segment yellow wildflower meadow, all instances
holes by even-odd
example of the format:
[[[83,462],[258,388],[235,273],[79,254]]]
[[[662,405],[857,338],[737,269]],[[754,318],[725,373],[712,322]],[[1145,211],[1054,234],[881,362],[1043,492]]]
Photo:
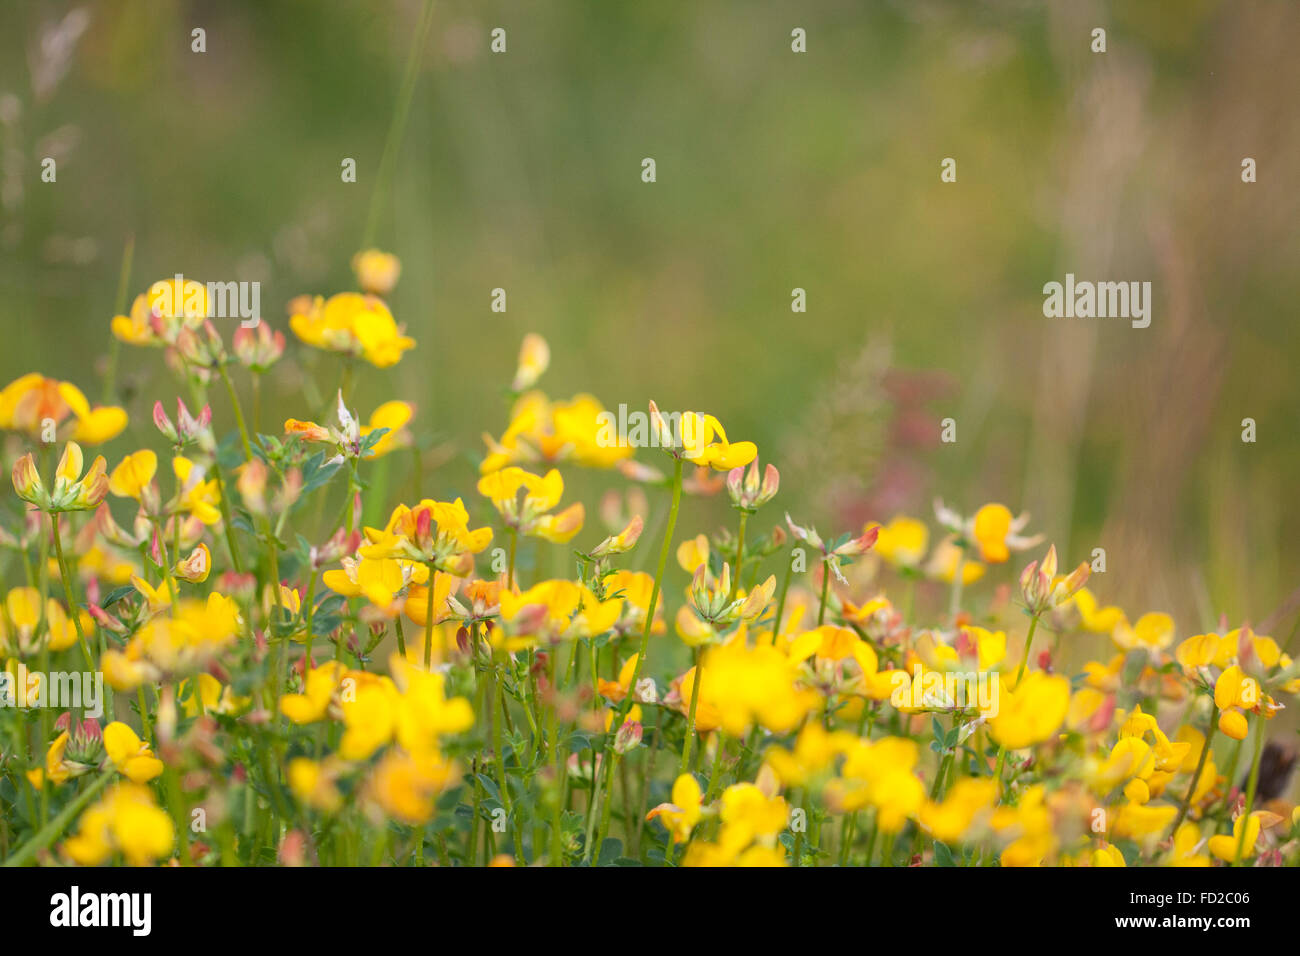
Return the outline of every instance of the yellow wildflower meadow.
[[[782,492],[780,470],[708,412],[669,413],[647,398],[639,440],[611,429],[602,404],[590,394],[556,402],[539,389],[552,355],[539,334],[525,336],[503,406],[486,421],[486,450],[463,486],[416,480],[397,495],[390,470],[432,427],[413,402],[394,396],[361,416],[350,394],[353,359],[386,370],[416,348],[386,302],[402,272],[394,255],[369,248],[352,260],[361,290],[295,300],[288,326],[304,346],[340,354],[343,379],[323,410],[302,404],[269,433],[243,413],[239,376],[271,374],[286,349],[281,332],[240,329],[228,351],[204,317],[203,286],[156,283],[109,325],[122,344],[160,348],[190,394],[151,396],[157,439],[87,461],[84,451],[125,431],[126,410],[91,406],[74,386],[32,372],[0,391],[0,425],[24,444],[11,464],[18,509],[4,542],[29,572],[4,593],[0,625],[5,687],[65,712],[6,740],[4,846],[15,863],[249,865],[279,858],[327,864],[773,866],[941,864],[971,866],[1215,866],[1300,863],[1294,808],[1258,789],[1262,754],[1273,718],[1300,686],[1290,647],[1246,626],[1196,634],[1162,611],[1109,605],[1088,564],[1064,565],[1026,515],[994,501],[965,514],[939,501],[934,516],[884,515],[857,528],[821,530],[770,504]],[[81,701],[59,706],[41,675],[87,666],[108,684],[100,714]],[[695,499],[714,496],[731,507],[727,527],[700,528]],[[1058,647],[1069,642],[1093,655],[1077,674],[1057,672]],[[589,513],[575,472],[592,468],[606,495]],[[207,387],[227,383],[232,421],[214,419]],[[193,839],[189,814],[203,806],[208,836]],[[60,454],[38,430],[52,420]]]

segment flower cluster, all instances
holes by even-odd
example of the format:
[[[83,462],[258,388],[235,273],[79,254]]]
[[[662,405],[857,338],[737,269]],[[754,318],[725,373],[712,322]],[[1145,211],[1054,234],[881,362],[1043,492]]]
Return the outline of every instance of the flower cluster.
[[[40,713],[0,709],[3,844],[13,862],[217,865],[297,864],[786,866],[935,864],[972,866],[1279,865],[1300,863],[1300,815],[1266,765],[1287,763],[1269,724],[1300,689],[1300,671],[1288,647],[1248,626],[1191,634],[1160,609],[1134,614],[1099,599],[1105,588],[1087,562],[1070,569],[1012,508],[989,502],[966,514],[937,501],[933,521],[901,514],[827,534],[778,506],[781,472],[712,414],[646,405],[644,441],[610,439],[604,405],[587,393],[557,402],[538,389],[551,355],[540,335],[525,337],[496,430],[463,486],[424,471],[416,403],[395,397],[362,417],[350,396],[356,359],[386,370],[415,348],[387,302],[402,272],[397,257],[371,248],[352,260],[360,289],[291,302],[289,328],[303,346],[339,355],[340,384],[324,403],[301,396],[268,431],[240,402],[282,358],[287,339],[262,322],[223,341],[200,283],[178,279],[154,283],[108,325],[121,344],[161,349],[179,393],[150,396],[153,448],[128,428],[126,408],[91,405],[76,386],[30,373],[0,390],[0,428],[11,433],[12,499],[0,543],[12,580],[0,605],[0,690]],[[680,529],[707,495],[731,509],[725,527]],[[67,694],[56,677],[71,671],[103,675],[105,695]],[[233,420],[213,416],[208,390],[220,380]],[[84,450],[127,434],[134,444],[88,460]],[[596,483],[604,493],[591,513],[575,492]]]

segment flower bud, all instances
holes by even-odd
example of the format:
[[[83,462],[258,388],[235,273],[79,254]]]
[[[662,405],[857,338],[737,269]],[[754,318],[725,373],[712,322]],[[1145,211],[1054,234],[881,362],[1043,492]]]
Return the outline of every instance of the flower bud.
[[[544,337],[530,332],[524,337],[519,354],[516,373],[511,387],[514,392],[521,392],[531,387],[548,368],[550,359],[549,347]]]
[[[259,459],[253,458],[240,467],[236,485],[246,508],[255,515],[264,515],[268,513],[265,495],[268,475],[267,466]]]
[[[176,427],[168,417],[160,400],[153,405],[153,423],[163,436],[173,445],[180,444],[180,436]]]
[[[359,284],[364,292],[380,296],[387,296],[393,289],[401,274],[401,263],[397,256],[372,248],[358,252],[353,258],[351,264]]]
[[[640,745],[643,734],[643,726],[639,721],[625,720],[615,736],[614,745],[615,752],[621,755],[626,753]]]
[[[200,543],[187,558],[176,563],[173,570],[175,576],[191,583],[200,583],[206,580],[211,570],[211,556],[206,544]]]
[[[761,479],[758,461],[756,457],[749,465],[747,469],[742,466],[731,470],[728,474],[726,481],[728,492],[735,507],[752,512],[773,498],[779,488],[779,471],[769,463],[764,470]]]
[[[652,399],[649,403],[649,414],[652,444],[653,446],[672,451],[677,447],[676,439],[669,424],[660,411],[656,403]]]
[[[48,507],[48,497],[43,486],[32,455],[28,453],[19,458],[13,467],[12,474],[12,480],[15,491],[19,498],[42,508]]]
[[[637,702],[648,704],[656,704],[658,701],[658,694],[656,685],[652,677],[645,677],[638,680],[634,688],[633,697]]]
[[[266,323],[259,320],[255,326],[251,327],[242,325],[235,331],[232,341],[232,349],[237,360],[252,371],[258,373],[265,372],[281,358],[285,349],[285,336],[279,331],[272,331]]]
[[[616,535],[608,536],[595,547],[588,555],[592,558],[600,558],[628,552],[635,546],[643,530],[644,523],[641,517],[638,515],[633,517],[626,527]]]

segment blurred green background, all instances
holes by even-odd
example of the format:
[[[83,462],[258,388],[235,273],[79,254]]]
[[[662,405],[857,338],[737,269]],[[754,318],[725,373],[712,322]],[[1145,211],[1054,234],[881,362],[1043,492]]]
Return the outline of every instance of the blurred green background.
[[[418,403],[417,428],[455,455],[429,477],[426,494],[469,493],[482,432],[504,429],[503,394],[524,332],[546,335],[555,358],[541,385],[555,398],[590,390],[606,404],[707,409],[783,470],[779,509],[837,532],[903,510],[929,518],[932,496],[968,511],[991,499],[1025,510],[1071,562],[1105,546],[1109,568],[1093,589],[1131,611],[1171,610],[1184,636],[1227,616],[1261,623],[1300,582],[1297,431],[1297,198],[1300,4],[1233,0],[1114,2],[513,3],[439,0],[390,189],[379,192],[377,245],[401,255],[405,270],[390,304],[420,343],[396,368],[359,375],[355,403],[363,413],[391,396]],[[355,288],[348,262],[361,243],[420,2],[39,2],[0,7],[0,379],[35,369],[99,394],[124,245],[134,236],[131,296],[163,276],[261,281],[264,317],[283,330],[291,296]],[[1118,319],[1044,319],[1042,286],[1070,272],[1082,279],[1152,281],[1153,323],[1141,331]],[[298,376],[332,390],[338,362],[293,344],[262,407],[264,432],[286,416],[310,417]],[[156,352],[125,348],[120,384],[142,441],[151,402],[177,393]],[[731,522],[722,503],[693,504],[683,530]],[[584,489],[622,484],[604,474],[572,479]],[[489,53],[491,28],[507,29],[507,53]],[[57,158],[57,183],[39,181],[43,156]],[[358,183],[340,182],[342,158],[357,159]],[[958,182],[940,183],[942,158],[957,159]],[[942,418],[957,420],[957,442],[938,442]],[[1092,28],[1107,29],[1107,53],[1090,52]],[[1245,156],[1258,161],[1258,183],[1240,181]],[[790,312],[794,287],[807,290],[807,314]],[[792,28],[806,29],[808,53],[791,52]],[[493,288],[507,289],[508,312],[490,311]],[[641,182],[642,158],[657,160],[657,183]],[[1244,417],[1257,421],[1258,442],[1240,441]],[[190,52],[193,28],[206,30],[206,53]]]

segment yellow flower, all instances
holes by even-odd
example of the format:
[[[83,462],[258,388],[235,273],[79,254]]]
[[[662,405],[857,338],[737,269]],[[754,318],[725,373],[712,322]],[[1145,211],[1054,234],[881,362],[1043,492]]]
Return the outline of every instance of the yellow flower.
[[[1260,811],[1238,817],[1234,820],[1232,835],[1219,834],[1210,837],[1207,846],[1211,854],[1221,860],[1228,862],[1235,862],[1253,856],[1261,828]]]
[[[400,276],[401,264],[397,256],[373,248],[358,252],[353,258],[351,264],[354,272],[363,291],[380,296],[387,296],[393,289]]]
[[[981,558],[985,563],[1001,563],[1009,560],[1009,551],[1006,538],[1011,534],[1013,519],[1012,513],[1006,506],[994,503],[982,506],[974,515],[973,538],[979,549]]]
[[[47,490],[40,477],[31,454],[24,455],[15,463],[12,474],[13,486],[18,497],[51,514],[75,511],[93,510],[107,497],[109,484],[104,456],[98,456],[83,476],[84,456],[77,442],[68,441],[56,469],[53,487]]]
[[[1100,606],[1095,596],[1086,587],[1082,587],[1074,594],[1073,602],[1079,612],[1082,626],[1089,632],[1111,634],[1124,620],[1124,612],[1116,606]]]
[[[4,604],[5,615],[0,617],[0,647],[23,656],[29,656],[41,650],[47,640],[50,651],[57,652],[72,647],[77,641],[76,625],[62,605],[53,598],[47,598],[44,603],[44,629],[40,628],[42,617],[42,604],[39,591],[34,587],[21,586],[8,591]],[[89,635],[92,630],[90,618],[82,613],[83,630]]]
[[[204,480],[204,470],[183,456],[176,456],[173,460],[173,471],[180,485],[177,506],[183,511],[191,514],[205,525],[215,525],[221,520],[219,483],[217,479]]]
[[[1221,712],[1218,724],[1220,731],[1230,738],[1237,740],[1244,740],[1248,733],[1248,723],[1246,717],[1239,711],[1235,709],[1229,709]]]
[[[529,333],[524,337],[519,354],[516,373],[511,386],[513,392],[521,392],[533,386],[549,366],[550,358],[549,346],[543,337],[534,333]]]
[[[955,579],[960,564],[963,585],[971,584],[983,577],[987,569],[985,565],[973,560],[962,560],[964,552],[951,538],[945,538],[935,547],[926,566],[926,573],[931,577],[951,584]]]
[[[681,458],[700,467],[708,466],[718,471],[727,471],[747,465],[757,457],[757,448],[753,442],[730,442],[722,425],[715,416],[688,411],[682,413],[680,424],[680,438]],[[651,403],[651,417],[659,415],[657,408]]]
[[[1210,633],[1193,636],[1180,643],[1175,650],[1174,654],[1175,658],[1185,671],[1189,672],[1211,665],[1216,658],[1221,641],[1220,635]]]
[[[1107,793],[1121,783],[1135,779],[1144,780],[1150,777],[1155,769],[1155,759],[1150,745],[1140,737],[1134,736],[1120,737],[1104,763],[1092,777],[1092,784],[1099,793]]]
[[[929,532],[927,526],[919,520],[904,516],[895,516],[887,525],[879,526],[879,533],[874,550],[892,565],[905,568],[913,568],[919,565],[928,548]]]
[[[1198,852],[1201,843],[1200,830],[1195,823],[1188,821],[1180,825],[1174,836],[1170,861],[1171,865],[1179,867],[1207,867],[1211,865],[1209,858]]]
[[[79,821],[77,833],[64,842],[63,851],[70,859],[81,865],[94,866],[105,862],[116,852],[120,852],[130,866],[146,866],[171,853],[174,839],[173,825],[170,817],[155,804],[149,787],[124,781],[109,788],[102,799],[84,812]]]
[[[670,802],[661,804],[650,810],[645,817],[647,821],[658,818],[669,831],[675,842],[682,842],[688,839],[702,815],[702,792],[698,783],[691,774],[682,774],[676,780],[672,788]]]
[[[947,796],[941,803],[926,802],[920,810],[919,821],[937,840],[946,843],[960,842],[973,829],[981,815],[991,810],[997,799],[997,782],[989,778],[977,778],[963,777],[956,782]]]
[[[415,582],[428,580],[428,570],[426,566],[389,558],[363,558],[343,558],[343,568],[327,570],[322,574],[322,581],[330,590],[349,598],[362,597],[376,607],[386,612],[395,612],[397,600],[403,589]],[[449,590],[442,595],[443,602]]]
[[[696,724],[703,732],[718,726],[734,737],[743,737],[755,723],[775,733],[791,732],[819,702],[816,692],[797,687],[795,679],[795,668],[783,654],[769,646],[747,647],[740,640],[727,644],[709,649],[703,658],[701,699],[697,709]],[[689,714],[697,670],[693,668],[682,678],[679,688],[682,713]]]
[[[337,752],[343,759],[353,761],[365,760],[390,741],[396,728],[397,690],[390,678],[363,672],[352,672],[347,677],[354,685],[349,696],[345,695],[340,706],[346,728]]]
[[[540,643],[556,643],[577,638],[597,636],[613,628],[621,616],[624,602],[622,598],[611,598],[601,601],[584,585],[564,580],[553,580],[542,582],[519,594],[503,588],[499,596],[506,650],[513,652]]]
[[[102,656],[101,665],[106,682],[119,691],[133,690],[147,680],[158,680],[199,669],[207,664],[235,639],[241,628],[239,609],[235,601],[214,591],[204,600],[184,599],[175,605],[172,615],[155,617],[139,629],[122,650],[110,649]]]
[[[919,813],[925,801],[925,789],[914,772],[919,752],[915,741],[907,738],[887,737],[875,741],[861,740],[848,751],[839,779],[830,781],[826,789],[828,803],[836,812],[856,810],[869,805],[876,808],[878,828],[887,833],[898,833],[908,821]]]
[[[206,544],[200,542],[187,558],[177,561],[173,568],[173,574],[177,577],[190,583],[201,583],[207,579],[211,570],[211,554]]]
[[[446,697],[446,679],[440,671],[427,671],[395,653],[390,658],[390,666],[396,688],[400,693],[397,703],[394,737],[400,746],[410,753],[426,753],[437,749],[443,736],[460,734],[473,726],[476,717],[466,697]]]
[[[695,538],[685,540],[677,547],[676,556],[679,564],[683,570],[693,575],[699,567],[707,565],[710,551],[709,539],[703,534],[699,534]]]
[[[371,448],[366,457],[370,459],[378,458],[390,452],[410,446],[411,434],[404,428],[413,418],[415,409],[412,404],[402,401],[391,401],[381,404],[371,415],[367,424],[360,427],[360,435],[363,439],[372,432],[381,429],[389,430],[379,438]]]
[[[0,391],[0,429],[18,431],[33,439],[42,440],[46,438],[46,422],[52,422],[60,433],[53,437],[66,438],[89,445],[97,445],[109,441],[125,430],[128,420],[126,410],[115,406],[91,406],[83,393],[70,383],[47,378],[37,373],[30,373],[15,380]],[[71,414],[75,422],[71,430],[61,427]]]
[[[115,768],[134,783],[141,784],[146,783],[162,774],[164,767],[161,761],[156,758],[150,748],[136,736],[135,732],[125,723],[115,721],[103,728],[103,740],[106,754]]]
[[[468,529],[469,515],[461,499],[448,503],[424,499],[413,508],[400,504],[394,511],[384,529],[365,528],[364,532],[367,542],[357,552],[362,558],[395,558],[435,565],[437,569],[467,576],[473,566],[472,555],[482,552],[493,538],[492,528]]]
[[[1059,675],[1048,675],[1035,670],[1026,674],[1014,690],[1001,690],[997,714],[990,722],[990,732],[995,741],[1009,750],[1018,750],[1043,742],[1052,736],[1063,722],[1069,706],[1070,684],[1068,679]]]
[[[109,476],[109,492],[118,497],[128,497],[139,501],[156,473],[157,463],[157,454],[151,450],[145,449],[126,456]]]
[[[1247,677],[1239,665],[1233,665],[1222,672],[1215,684],[1214,697],[1216,706],[1222,711],[1239,706],[1251,710],[1260,702],[1260,688],[1254,678]]]
[[[173,278],[153,283],[145,294],[136,296],[129,315],[113,317],[110,326],[111,332],[118,339],[129,344],[154,346],[174,344],[184,329],[197,329],[209,315],[210,305],[205,284],[181,278]]]
[[[338,812],[343,805],[343,798],[335,783],[339,765],[332,762],[328,764],[297,756],[289,762],[287,770],[287,781],[291,791],[306,806],[330,813]]]
[[[402,354],[416,344],[395,321],[386,304],[376,296],[353,293],[339,293],[326,300],[316,297],[305,310],[294,312],[289,325],[300,340],[317,348],[357,356],[379,368],[389,367],[400,361]]]
[[[480,465],[480,473],[486,474],[510,465],[538,462],[553,463],[570,460],[587,467],[610,468],[633,455],[631,443],[620,441],[609,426],[609,419],[613,417],[593,396],[581,394],[566,402],[551,402],[542,392],[534,390],[524,394],[513,404],[508,427],[499,441],[487,434],[483,436],[489,452]]]
[[[422,825],[433,816],[435,797],[458,778],[455,765],[435,753],[414,755],[391,749],[383,756],[370,777],[365,792],[368,799],[390,818],[409,825]]]
[[[1112,835],[1118,838],[1129,838],[1141,841],[1149,841],[1167,832],[1178,812],[1178,808],[1171,804],[1154,805],[1129,802],[1120,806],[1113,823]]]
[[[427,616],[429,604],[428,570],[423,566],[415,566],[402,610],[413,622],[421,627],[426,627],[428,623]],[[450,617],[452,612],[449,603],[449,599],[457,589],[461,580],[450,574],[436,570],[433,575],[433,599],[434,625],[438,624]],[[372,599],[375,595],[373,588],[370,595]],[[426,583],[415,583],[421,581]]]
[[[199,673],[194,677],[182,681],[178,689],[178,698],[182,703],[183,710],[186,716],[195,717],[201,713],[228,715],[236,715],[246,709],[251,702],[251,697],[236,697],[230,684],[223,686],[219,680],[208,673]],[[197,695],[192,691],[196,682],[198,690]]]
[[[992,827],[999,832],[1009,830],[1019,834],[1003,851],[1000,857],[1001,865],[1011,867],[1037,867],[1055,851],[1058,843],[1053,828],[1052,811],[1048,808],[1045,788],[1040,784],[1028,787],[1016,807],[998,807],[991,820]]]
[[[1151,612],[1141,616],[1133,626],[1122,620],[1112,634],[1112,639],[1116,645],[1125,650],[1140,648],[1150,651],[1163,650],[1172,644],[1175,632],[1174,622],[1170,615],[1160,612]]]
[[[1092,852],[1091,863],[1093,867],[1126,867],[1127,865],[1122,854],[1117,847],[1112,844],[1106,844]]]
[[[337,661],[328,661],[318,667],[310,668],[306,674],[303,693],[283,695],[279,701],[279,709],[293,723],[301,725],[318,722],[327,716],[336,691],[347,673],[343,664]]]
[[[554,515],[546,514],[557,505],[563,494],[564,484],[560,473],[553,469],[540,477],[517,467],[510,466],[481,477],[477,486],[478,492],[490,500],[507,526],[522,534],[560,543],[568,541],[581,530],[585,516],[584,505],[579,502]]]
[[[47,750],[45,769],[35,768],[27,772],[26,777],[33,787],[39,790],[47,778],[51,784],[59,785],[74,777],[89,771],[91,767],[73,763],[65,758],[71,738],[70,732],[65,730],[56,737]]]

